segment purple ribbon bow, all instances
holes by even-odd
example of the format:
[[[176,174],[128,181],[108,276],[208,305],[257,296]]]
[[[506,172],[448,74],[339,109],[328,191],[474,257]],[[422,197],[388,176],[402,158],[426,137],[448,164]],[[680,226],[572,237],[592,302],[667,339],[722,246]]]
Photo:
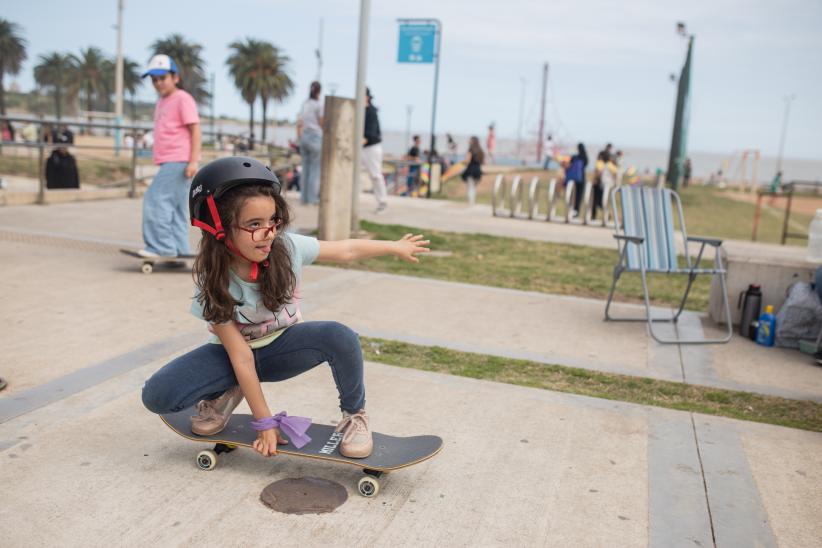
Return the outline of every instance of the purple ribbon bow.
[[[252,428],[257,431],[262,431],[274,428],[280,428],[283,432],[295,446],[297,449],[301,448],[312,440],[306,433],[311,424],[311,419],[303,417],[290,416],[284,411],[274,416],[251,421]]]

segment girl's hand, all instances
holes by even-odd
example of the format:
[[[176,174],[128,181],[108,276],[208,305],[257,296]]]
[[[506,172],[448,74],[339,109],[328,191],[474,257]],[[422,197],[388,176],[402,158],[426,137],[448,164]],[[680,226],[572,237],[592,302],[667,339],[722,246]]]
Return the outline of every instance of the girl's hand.
[[[193,178],[196,173],[198,169],[198,163],[192,161],[187,164],[185,171],[185,178],[189,179]]]
[[[266,457],[277,455],[277,444],[287,444],[288,442],[280,433],[279,429],[275,428],[258,432],[257,439],[253,442],[252,447],[262,455]]]
[[[419,259],[415,255],[422,253],[426,253],[430,251],[428,247],[430,240],[422,240],[423,235],[413,235],[409,233],[395,243],[397,243],[397,256],[409,262],[418,263]]]

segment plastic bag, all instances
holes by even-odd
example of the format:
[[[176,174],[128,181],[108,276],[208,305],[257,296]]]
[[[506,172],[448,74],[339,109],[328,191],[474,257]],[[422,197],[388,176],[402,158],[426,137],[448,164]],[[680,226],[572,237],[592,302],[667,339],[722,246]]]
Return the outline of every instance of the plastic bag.
[[[775,342],[776,346],[791,348],[798,348],[800,339],[815,341],[822,329],[822,304],[818,295],[810,283],[796,282],[789,289],[788,296],[776,316],[776,325]]]

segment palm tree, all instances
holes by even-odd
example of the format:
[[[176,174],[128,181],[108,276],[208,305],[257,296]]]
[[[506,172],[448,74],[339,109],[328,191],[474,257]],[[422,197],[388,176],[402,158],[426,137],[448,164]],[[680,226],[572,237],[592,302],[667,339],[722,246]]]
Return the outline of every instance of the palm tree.
[[[91,123],[91,113],[94,109],[94,97],[105,90],[104,77],[106,57],[98,47],[89,47],[80,51],[80,56],[72,56],[77,69],[77,75],[76,86],[84,92],[85,105],[88,112],[88,122]]]
[[[130,97],[129,104],[130,102],[131,117],[133,123],[136,119],[136,112],[135,95],[137,90],[142,83],[141,72],[141,68],[138,63],[128,58],[124,57],[123,62],[123,82],[124,92],[128,93]]]
[[[233,78],[236,86],[240,92],[243,99],[248,103],[250,108],[249,125],[250,136],[254,136],[254,104],[258,95],[258,69],[257,62],[263,55],[266,49],[266,43],[248,37],[245,42],[241,41],[236,41],[228,45],[233,52],[226,61],[230,74]]]
[[[39,64],[34,67],[34,78],[38,85],[45,88],[47,87],[51,88],[55,102],[55,111],[58,122],[62,114],[63,97],[68,90],[74,72],[76,68],[70,55],[64,55],[57,52],[53,52],[47,55],[41,55],[39,59]]]
[[[227,61],[231,75],[244,100],[249,103],[250,109],[249,129],[252,135],[254,128],[254,103],[259,95],[262,105],[262,142],[266,141],[266,123],[268,103],[271,99],[281,102],[293,91],[294,84],[287,72],[288,57],[282,54],[279,49],[269,42],[248,38],[246,40],[234,42],[228,46],[234,51]]]
[[[205,62],[202,58],[202,46],[192,42],[188,42],[181,34],[172,34],[166,38],[155,41],[151,46],[153,54],[165,54],[172,58],[176,64],[180,73],[181,82],[184,87],[193,97],[198,104],[206,104],[211,96],[207,86],[207,80],[205,68]]]
[[[5,74],[15,75],[20,71],[23,61],[27,58],[26,49],[26,40],[18,35],[21,29],[18,25],[0,17],[0,115],[6,116],[5,95],[5,90],[3,80]]]
[[[272,46],[264,52],[261,60],[257,86],[262,105],[262,142],[266,142],[266,120],[268,100],[273,100],[280,103],[290,95],[294,87],[294,83],[287,71],[287,65],[290,61],[289,57],[281,53],[277,46]]]

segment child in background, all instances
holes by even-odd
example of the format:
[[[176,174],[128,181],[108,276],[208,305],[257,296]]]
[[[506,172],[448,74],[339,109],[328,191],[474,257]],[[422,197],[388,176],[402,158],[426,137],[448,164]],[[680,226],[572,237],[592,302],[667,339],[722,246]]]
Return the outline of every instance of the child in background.
[[[153,160],[160,168],[144,196],[143,207],[143,238],[146,246],[137,253],[144,257],[190,255],[187,198],[190,179],[196,174],[200,155],[201,141],[200,121],[195,100],[189,93],[180,88],[180,76],[176,63],[167,55],[160,54],[153,56],[143,77],[150,76],[154,87],[160,98],[155,108],[153,138]]]
[[[251,158],[229,157],[216,160],[202,168],[192,182],[189,197],[192,224],[205,231],[193,269],[197,287],[191,310],[194,315],[205,320],[214,336],[211,342],[180,356],[156,372],[145,384],[142,396],[144,404],[151,412],[162,414],[180,411],[196,404],[198,414],[192,418],[192,432],[201,435],[213,435],[224,429],[235,407],[246,397],[255,420],[251,425],[259,432],[253,447],[264,456],[277,455],[277,443],[288,443],[279,432],[280,415],[273,417],[259,383],[284,381],[327,361],[338,389],[342,419],[336,430],[343,433],[339,452],[351,458],[364,458],[371,453],[373,445],[365,403],[362,354],[357,334],[340,323],[322,321],[302,322],[299,305],[301,268],[316,260],[346,262],[392,254],[410,262],[418,262],[416,255],[429,251],[423,236],[408,234],[398,241],[349,240],[326,241],[287,232],[291,217],[278,180],[268,167]]]

